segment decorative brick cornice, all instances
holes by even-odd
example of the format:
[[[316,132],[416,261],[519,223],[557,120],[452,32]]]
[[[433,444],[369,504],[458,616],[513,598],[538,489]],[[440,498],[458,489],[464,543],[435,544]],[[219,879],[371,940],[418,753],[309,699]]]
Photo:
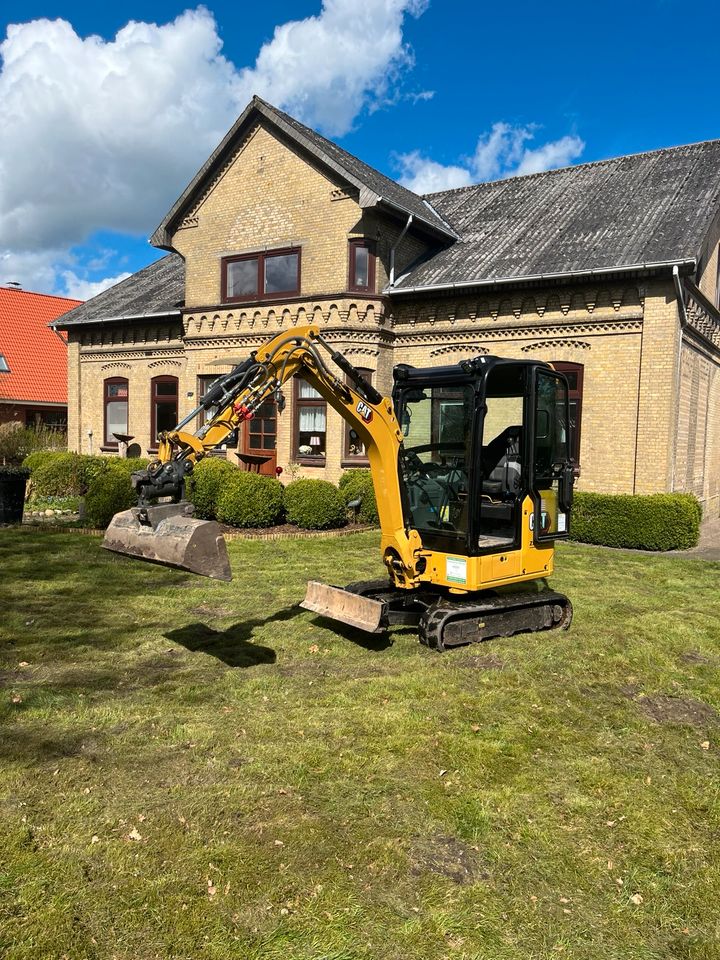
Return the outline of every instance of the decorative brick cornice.
[[[112,369],[123,370],[131,370],[132,368],[131,364],[124,362],[117,361],[115,362],[107,363],[102,366],[100,370],[104,372]]]
[[[439,356],[449,354],[456,352],[470,352],[474,355],[481,355],[489,354],[489,349],[478,345],[477,342],[465,343],[451,344],[430,350],[430,356]]]
[[[617,334],[636,333],[642,329],[642,319],[618,319],[616,320],[596,320],[584,323],[549,324],[506,326],[469,328],[465,325],[457,330],[395,331],[395,341],[399,346],[452,344],[457,342],[459,337],[474,338],[474,342],[531,339],[537,339],[539,335],[555,338],[571,338],[573,334],[594,335],[613,333]]]
[[[694,333],[716,349],[720,348],[720,310],[707,299],[700,289],[686,279],[684,283],[685,289],[685,312],[688,325]]]
[[[149,369],[153,369],[162,366],[166,366],[181,367],[183,363],[179,360],[168,358],[163,358],[151,362],[147,365]]]
[[[144,360],[152,359],[157,360],[159,354],[181,361],[185,355],[182,348],[160,348],[155,346],[146,349],[135,346],[107,350],[87,350],[80,353],[81,362],[115,361]]]
[[[565,339],[553,339],[537,341],[522,346],[521,351],[526,353],[531,352],[549,347],[557,348],[558,347],[566,347],[579,350],[591,350],[591,344],[584,341]]]
[[[184,311],[183,324],[186,339],[213,334],[220,336],[248,331],[261,330],[269,337],[279,330],[312,324],[325,327],[345,324],[381,327],[385,320],[385,300],[363,300],[349,298],[320,298],[284,304],[242,306],[198,311],[194,310]]]

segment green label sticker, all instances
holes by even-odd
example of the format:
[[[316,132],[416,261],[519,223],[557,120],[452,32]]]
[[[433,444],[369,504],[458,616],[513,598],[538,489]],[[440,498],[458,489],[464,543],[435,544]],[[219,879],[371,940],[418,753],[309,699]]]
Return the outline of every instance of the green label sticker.
[[[466,558],[446,557],[446,580],[452,582],[463,583],[467,583],[467,563]]]

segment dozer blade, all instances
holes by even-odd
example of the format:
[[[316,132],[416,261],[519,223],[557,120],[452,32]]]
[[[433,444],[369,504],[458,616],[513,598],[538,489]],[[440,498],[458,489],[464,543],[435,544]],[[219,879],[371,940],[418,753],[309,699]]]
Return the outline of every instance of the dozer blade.
[[[226,545],[220,527],[216,522],[192,519],[190,504],[163,504],[152,507],[134,508],[116,514],[108,527],[102,544],[104,548],[120,554],[180,569],[219,580],[230,581],[232,577]]]
[[[309,581],[307,587],[306,596],[300,606],[328,618],[336,620],[370,633],[381,632],[384,628],[385,603],[355,594],[343,589],[313,581]]]

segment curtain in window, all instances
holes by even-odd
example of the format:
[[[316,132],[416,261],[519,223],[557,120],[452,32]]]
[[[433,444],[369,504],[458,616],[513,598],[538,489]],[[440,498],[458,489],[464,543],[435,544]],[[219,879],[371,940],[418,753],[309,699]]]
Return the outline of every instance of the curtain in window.
[[[299,412],[299,430],[301,433],[322,432],[326,431],[326,412],[323,408],[305,407],[300,407]]]

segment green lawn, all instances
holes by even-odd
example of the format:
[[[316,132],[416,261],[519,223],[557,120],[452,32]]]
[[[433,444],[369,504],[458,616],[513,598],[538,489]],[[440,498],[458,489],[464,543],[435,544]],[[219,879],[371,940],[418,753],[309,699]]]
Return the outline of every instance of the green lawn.
[[[376,533],[326,540],[230,543],[235,582],[224,584],[108,555],[96,537],[3,529],[0,540],[0,955],[7,960],[196,958],[246,960],[466,960],[720,958],[720,844],[718,757],[720,753],[720,564],[569,546],[560,548],[553,585],[572,597],[576,619],[568,633],[513,637],[439,655],[421,647],[406,629],[379,640],[333,626],[296,607],[309,577],[339,583],[381,575]]]

